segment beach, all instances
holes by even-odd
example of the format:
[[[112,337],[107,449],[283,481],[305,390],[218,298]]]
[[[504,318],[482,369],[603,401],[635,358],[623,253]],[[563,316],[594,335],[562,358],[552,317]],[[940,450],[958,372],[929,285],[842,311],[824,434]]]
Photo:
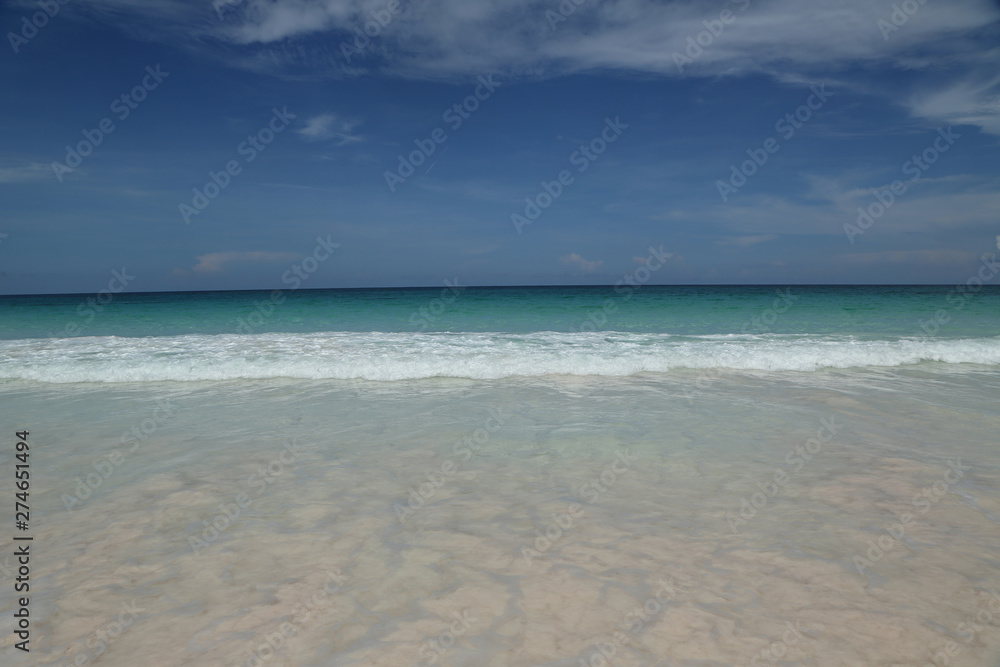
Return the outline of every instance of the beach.
[[[1,667],[1000,667],[1000,76],[1000,0],[845,0],[805,3],[788,0],[445,0],[17,0],[0,5],[6,44],[0,70],[10,102],[0,110],[0,603]]]
[[[614,294],[522,290],[505,298],[536,309],[534,332],[523,319],[503,332],[474,305],[480,297],[502,313],[498,294],[464,294],[426,331],[413,331],[406,315],[439,296],[436,290],[394,295],[379,311],[327,331],[279,307],[259,332],[177,331],[177,314],[161,318],[162,337],[134,329],[131,336],[16,337],[0,341],[5,440],[27,429],[32,455],[31,653],[17,652],[12,621],[17,601],[2,597],[4,664],[49,665],[731,665],[994,665],[1000,657],[1000,453],[997,449],[1000,342],[971,328],[994,325],[980,314],[932,337],[895,331],[942,295],[914,289],[866,330],[811,333],[846,317],[842,312],[813,317],[838,299],[864,304],[873,294],[791,287],[798,299],[766,331],[740,332],[742,324],[774,307],[778,288],[664,291],[625,303],[603,332],[571,329]],[[60,322],[76,303],[68,299],[22,307],[22,332]],[[670,301],[702,330],[666,333],[673,325],[656,305]],[[150,297],[136,296],[94,327],[156,308]],[[570,315],[536,313],[563,299],[590,299]],[[15,572],[12,546],[0,558],[8,592]],[[196,312],[197,298],[176,296],[168,308]],[[230,313],[246,312],[243,295],[210,298],[235,300]],[[978,307],[991,308],[999,293],[983,292]],[[313,293],[314,301],[366,298]],[[14,454],[4,448],[0,469],[11,470]]]

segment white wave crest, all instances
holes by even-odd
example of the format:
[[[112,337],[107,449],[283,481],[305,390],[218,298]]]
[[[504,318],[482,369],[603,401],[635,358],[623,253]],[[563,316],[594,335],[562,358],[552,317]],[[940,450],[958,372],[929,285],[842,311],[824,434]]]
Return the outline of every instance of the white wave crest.
[[[829,336],[679,336],[664,334],[606,333],[366,333],[336,332],[304,334],[215,335],[133,338],[105,337],[0,341],[0,380],[28,380],[49,383],[187,381],[284,378],[313,379],[356,379],[391,381],[439,377],[493,379],[515,376],[573,375],[624,376],[644,372],[662,373],[681,368],[708,369],[814,371],[821,368],[892,367],[931,361],[953,364],[1000,365],[1000,338],[867,340]]]

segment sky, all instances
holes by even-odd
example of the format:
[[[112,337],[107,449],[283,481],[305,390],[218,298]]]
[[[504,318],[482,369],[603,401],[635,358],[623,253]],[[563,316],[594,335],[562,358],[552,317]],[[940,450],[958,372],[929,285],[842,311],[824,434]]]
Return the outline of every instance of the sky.
[[[0,294],[25,294],[280,288],[291,269],[307,288],[461,285],[613,284],[646,264],[654,284],[746,284],[963,283],[1000,250],[1000,9],[999,0],[736,0],[716,1],[590,0],[14,0],[0,8],[0,90]]]

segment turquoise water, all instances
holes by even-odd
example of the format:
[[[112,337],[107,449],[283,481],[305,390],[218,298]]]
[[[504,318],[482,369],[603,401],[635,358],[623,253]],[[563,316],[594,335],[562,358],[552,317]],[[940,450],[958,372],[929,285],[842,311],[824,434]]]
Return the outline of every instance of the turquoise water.
[[[645,372],[664,373],[683,368],[808,371],[823,368],[895,367],[930,362],[994,366],[1000,363],[1000,288],[986,287],[974,292],[946,287],[791,287],[503,288],[338,290],[29,297],[0,299],[0,380],[27,380],[58,383],[190,381],[284,378],[394,381],[438,377],[481,379],[555,375],[626,376]]]
[[[643,287],[629,294],[609,288],[467,288],[424,289],[152,294],[43,296],[0,298],[0,443],[28,430],[31,450],[33,652],[26,657],[12,647],[12,556],[0,553],[0,664],[43,665],[298,665],[475,666],[926,665],[944,650],[950,665],[1000,665],[1000,289],[963,292],[954,287]],[[0,471],[13,471],[12,447],[0,446]],[[1,472],[0,493],[13,493],[10,474]]]
[[[870,337],[926,335],[919,325],[944,309],[950,321],[940,326],[938,334],[945,337],[979,337],[1000,335],[1000,286],[645,286],[585,287],[486,288],[482,287],[282,291],[273,300],[269,291],[117,294],[104,306],[92,295],[0,297],[0,339],[82,336],[172,336],[195,333],[204,334],[239,333],[242,322],[253,332],[462,332],[609,331],[700,335],[736,333],[843,334]]]

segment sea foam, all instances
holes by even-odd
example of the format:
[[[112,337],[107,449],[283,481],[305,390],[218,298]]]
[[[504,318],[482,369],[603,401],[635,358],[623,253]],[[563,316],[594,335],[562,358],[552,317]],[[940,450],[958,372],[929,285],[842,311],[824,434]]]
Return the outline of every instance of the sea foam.
[[[602,333],[437,333],[431,334],[334,332],[330,333],[237,335],[233,334],[134,338],[102,337],[0,341],[0,380],[25,380],[49,383],[105,382],[118,383],[286,378],[301,379],[354,379],[392,381],[439,377],[479,379],[555,375],[625,376],[640,373],[663,373],[682,368],[776,371],[813,371],[823,368],[889,367],[925,363],[1000,365],[1000,338],[866,340],[846,336],[758,335],[677,336],[668,334]]]

